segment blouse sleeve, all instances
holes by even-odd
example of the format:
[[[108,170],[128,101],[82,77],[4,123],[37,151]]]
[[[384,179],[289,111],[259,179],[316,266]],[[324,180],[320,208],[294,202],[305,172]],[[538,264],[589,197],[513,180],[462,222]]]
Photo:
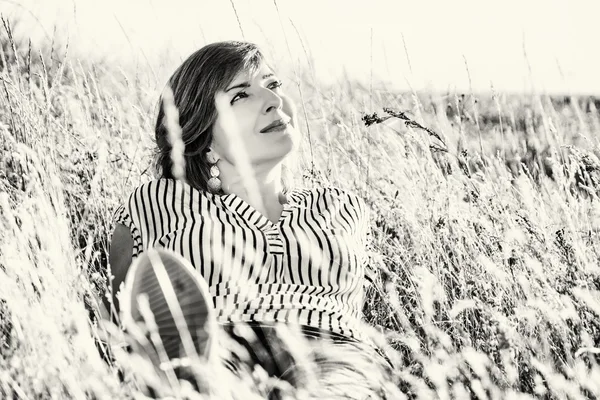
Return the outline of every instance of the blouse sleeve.
[[[124,205],[122,205],[116,209],[113,215],[113,223],[115,227],[117,224],[121,224],[129,228],[133,240],[132,259],[134,259],[138,256],[142,249],[142,243],[140,234],[132,219],[127,207]]]
[[[365,278],[368,284],[372,284],[374,281],[376,272],[372,265],[371,253],[373,252],[373,246],[371,232],[371,223],[370,210],[362,198],[358,197],[359,211],[359,222],[357,228],[358,239],[361,246],[361,258],[360,262],[364,269]]]

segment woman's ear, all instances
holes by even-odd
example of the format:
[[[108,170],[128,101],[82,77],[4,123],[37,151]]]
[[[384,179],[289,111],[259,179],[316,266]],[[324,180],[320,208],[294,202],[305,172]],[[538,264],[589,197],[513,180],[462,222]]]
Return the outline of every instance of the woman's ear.
[[[220,159],[220,157],[217,153],[216,150],[215,152],[211,146],[206,153],[206,157],[209,163],[214,164]]]

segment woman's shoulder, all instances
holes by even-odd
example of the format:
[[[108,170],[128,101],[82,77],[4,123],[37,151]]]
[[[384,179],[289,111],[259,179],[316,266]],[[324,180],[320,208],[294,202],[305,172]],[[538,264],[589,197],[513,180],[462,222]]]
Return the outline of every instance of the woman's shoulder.
[[[323,186],[325,187],[305,188],[298,188],[293,190],[292,195],[296,194],[297,198],[304,200],[306,203],[308,198],[312,197],[312,202],[322,199],[329,204],[338,204],[347,205],[358,208],[362,210],[366,207],[364,198],[359,195],[355,191],[334,186]]]
[[[173,179],[161,178],[155,178],[153,179],[147,180],[140,183],[132,189],[132,192],[135,192],[146,189],[147,190],[150,188],[155,189],[163,185],[167,186],[165,185],[177,184],[177,181]]]
[[[140,183],[135,186],[133,186],[130,190],[126,192],[126,203],[130,203],[139,199],[141,195],[147,196],[147,195],[157,191],[161,184],[166,185],[168,184],[168,180],[162,179],[152,179]]]
[[[202,206],[214,201],[205,193],[194,188],[185,182],[173,179],[163,178],[156,178],[139,184],[125,194],[124,201],[116,207],[113,213],[113,219],[118,222],[131,220],[135,222],[149,218],[154,218],[154,215],[187,215],[191,209],[197,210],[194,214],[196,218],[209,208]],[[192,206],[196,204],[199,206]]]
[[[192,201],[196,201],[200,198],[207,198],[206,193],[197,190],[188,184],[182,181],[168,178],[158,178],[141,183],[132,189],[127,196],[125,203],[131,205],[135,204],[139,207],[152,207],[157,204],[165,202],[171,203],[176,199],[181,200],[180,204],[188,203]]]
[[[204,196],[204,193],[193,188],[188,184],[182,181],[170,178],[158,178],[149,180],[138,185],[138,186],[131,190],[130,196],[137,194],[143,193],[151,195],[158,193],[164,193],[165,191],[178,192],[189,194],[190,192],[199,193]]]
[[[358,205],[358,203],[364,204],[364,199],[358,195],[355,191],[335,186],[329,186],[324,189],[331,196],[342,202],[347,202]]]

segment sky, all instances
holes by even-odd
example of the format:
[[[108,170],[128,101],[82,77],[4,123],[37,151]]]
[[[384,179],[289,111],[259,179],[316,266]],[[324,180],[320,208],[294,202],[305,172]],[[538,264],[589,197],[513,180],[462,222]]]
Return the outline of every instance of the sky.
[[[600,13],[600,0],[508,0],[498,1],[476,0],[368,0],[102,0],[0,0],[0,13],[21,18],[28,35],[39,41],[55,33],[68,37],[72,47],[80,54],[104,58],[119,64],[152,67],[159,81],[165,81],[173,70],[186,56],[206,43],[222,40],[241,39],[252,41],[268,49],[276,63],[291,65],[310,64],[317,78],[324,81],[334,81],[344,74],[359,81],[395,89],[481,91],[497,90],[502,91],[600,95],[600,55],[598,43],[597,17]]]

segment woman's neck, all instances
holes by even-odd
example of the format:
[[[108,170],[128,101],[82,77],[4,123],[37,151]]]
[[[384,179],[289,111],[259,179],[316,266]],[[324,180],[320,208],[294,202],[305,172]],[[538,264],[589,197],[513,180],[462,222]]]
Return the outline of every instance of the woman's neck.
[[[282,209],[282,203],[280,198],[283,188],[281,180],[282,174],[281,162],[269,168],[265,167],[256,167],[252,169],[254,171],[238,171],[233,165],[220,165],[222,186],[225,193],[232,193],[241,198],[257,210],[272,220],[278,220]]]

